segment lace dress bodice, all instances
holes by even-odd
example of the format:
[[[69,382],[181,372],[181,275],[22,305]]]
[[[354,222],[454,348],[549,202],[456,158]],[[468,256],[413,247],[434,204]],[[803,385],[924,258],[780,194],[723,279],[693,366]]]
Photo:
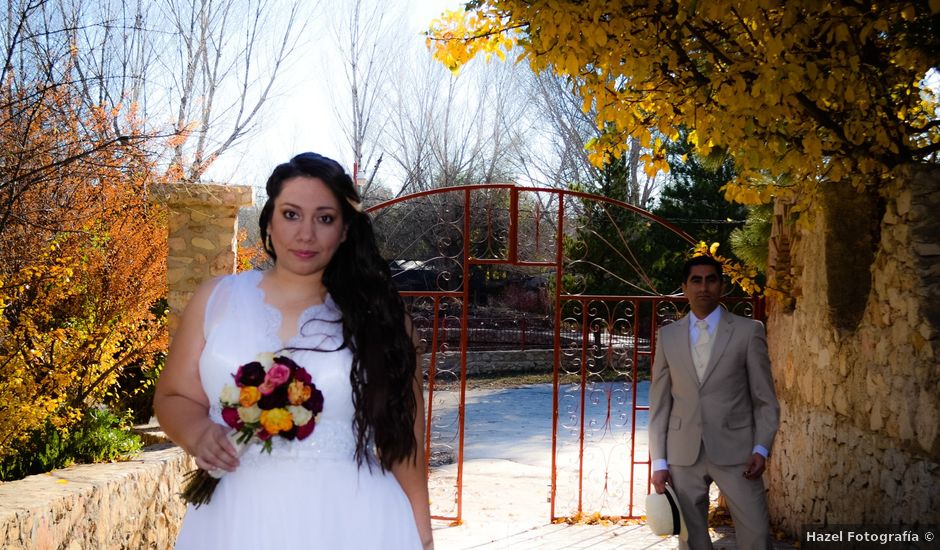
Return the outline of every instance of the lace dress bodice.
[[[294,360],[311,374],[313,382],[324,395],[324,407],[313,433],[302,441],[288,441],[278,437],[273,439],[273,455],[282,460],[317,458],[351,458],[355,452],[355,439],[351,423],[354,413],[350,381],[351,352],[342,345],[342,314],[328,295],[324,303],[311,306],[302,312],[297,323],[299,332],[283,344],[278,334],[283,320],[281,312],[265,301],[265,295],[259,284],[264,273],[257,271],[250,271],[224,278],[217,284],[207,304],[205,322],[206,343],[199,366],[202,385],[211,402],[210,415],[216,423],[223,423],[218,397],[226,384],[232,384],[232,376],[239,366],[252,361],[262,352],[277,352],[287,348]],[[269,458],[249,448],[240,460],[244,465]]]

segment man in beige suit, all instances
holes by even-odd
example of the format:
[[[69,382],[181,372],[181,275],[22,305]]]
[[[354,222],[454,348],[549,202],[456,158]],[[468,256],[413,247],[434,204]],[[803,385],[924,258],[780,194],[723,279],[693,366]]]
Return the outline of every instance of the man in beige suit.
[[[716,482],[728,504],[735,524],[737,547],[741,550],[769,548],[769,524],[765,490],[761,477],[779,424],[779,406],[775,395],[763,325],[759,322],[732,314],[718,306],[723,284],[721,264],[709,256],[700,256],[687,261],[684,267],[682,289],[690,305],[690,313],[678,321],[662,327],[659,332],[652,372],[649,438],[652,463],[652,483],[657,493],[664,493],[666,483],[673,485],[687,526],[688,542],[680,541],[680,549],[706,550],[712,548],[707,525],[708,489],[711,482]]]

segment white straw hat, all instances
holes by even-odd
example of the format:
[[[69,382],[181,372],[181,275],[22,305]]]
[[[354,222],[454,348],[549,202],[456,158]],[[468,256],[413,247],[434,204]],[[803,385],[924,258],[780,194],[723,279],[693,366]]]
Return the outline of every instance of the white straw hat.
[[[661,536],[679,535],[680,539],[684,541],[688,538],[686,527],[676,495],[672,487],[666,484],[666,490],[662,495],[654,492],[646,496],[646,512],[647,524],[654,534]]]

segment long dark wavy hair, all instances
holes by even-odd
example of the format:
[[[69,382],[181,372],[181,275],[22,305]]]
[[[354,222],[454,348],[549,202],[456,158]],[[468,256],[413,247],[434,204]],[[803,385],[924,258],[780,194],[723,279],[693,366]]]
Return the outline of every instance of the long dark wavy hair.
[[[355,410],[354,427],[357,439],[356,457],[359,464],[368,462],[368,446],[374,443],[382,470],[386,470],[399,461],[413,458],[418,444],[414,432],[416,401],[413,389],[417,355],[413,343],[406,331],[404,304],[392,280],[388,264],[378,250],[370,216],[361,211],[361,200],[351,178],[337,162],[315,153],[302,153],[275,168],[266,183],[267,198],[259,219],[262,242],[267,242],[268,227],[273,215],[274,203],[286,180],[300,176],[317,178],[324,182],[337,198],[342,210],[342,220],[347,228],[346,239],[341,243],[324,272],[323,283],[342,313],[344,345],[351,349],[353,357],[350,379]],[[276,261],[276,254],[266,246],[267,253]]]

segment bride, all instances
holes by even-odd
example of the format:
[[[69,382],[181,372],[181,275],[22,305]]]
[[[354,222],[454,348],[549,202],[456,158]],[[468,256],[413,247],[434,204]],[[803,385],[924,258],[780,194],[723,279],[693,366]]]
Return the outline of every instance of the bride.
[[[225,471],[208,504],[188,508],[175,547],[183,548],[433,549],[424,450],[423,400],[420,370],[416,368],[415,337],[384,260],[378,252],[369,215],[363,214],[354,183],[337,162],[313,153],[303,153],[276,167],[266,184],[268,198],[259,220],[264,247],[274,261],[274,268],[221,277],[199,287],[182,315],[153,402],[159,422],[169,437],[193,457],[199,469]],[[223,422],[219,397],[240,365],[254,361],[259,354],[285,352],[308,373],[324,400],[312,434],[302,440],[273,437],[271,453],[261,452],[261,444],[249,445],[240,456],[227,437],[231,429]]]

